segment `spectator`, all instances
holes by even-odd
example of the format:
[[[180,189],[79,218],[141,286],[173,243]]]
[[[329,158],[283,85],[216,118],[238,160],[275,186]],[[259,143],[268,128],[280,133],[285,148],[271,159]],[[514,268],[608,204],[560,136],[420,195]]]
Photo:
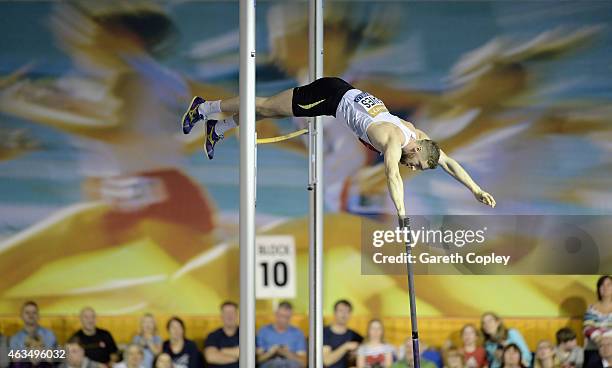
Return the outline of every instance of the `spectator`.
[[[223,326],[208,335],[205,342],[204,356],[209,368],[239,368],[239,337],[238,314],[238,306],[235,302],[226,301],[221,306],[221,318]]]
[[[571,328],[566,327],[560,329],[556,334],[557,346],[556,351],[556,355],[562,368],[582,368],[584,356],[584,352],[582,348],[578,346],[576,333]]]
[[[32,350],[55,349],[57,344],[55,335],[51,330],[44,328],[39,325],[39,310],[37,304],[32,301],[27,301],[22,305],[21,312],[21,317],[24,324],[23,328],[10,338],[9,345],[9,349],[13,351],[22,350]],[[39,358],[23,358],[21,359],[14,359],[10,367],[15,368],[37,366],[50,366],[52,359],[43,361]]]
[[[399,360],[390,367],[395,368],[413,368],[414,366],[413,347],[411,338],[407,338],[402,345],[399,350]],[[420,360],[420,367],[425,368],[437,368],[435,363],[427,359],[424,359],[421,355]]]
[[[131,344],[127,346],[124,352],[124,360],[121,362],[114,365],[113,368],[144,368],[143,364],[144,360],[144,350],[140,344]]]
[[[461,330],[461,336],[463,343],[463,347],[459,350],[463,354],[463,358],[466,368],[482,368],[487,366],[488,364],[486,357],[486,351],[479,343],[480,334],[476,326],[472,324],[465,324]]]
[[[173,364],[172,359],[169,354],[165,353],[160,353],[156,358],[154,362],[154,368],[174,368]]]
[[[112,336],[109,331],[96,327],[96,315],[94,309],[90,307],[86,307],[81,310],[80,316],[81,328],[72,336],[78,338],[85,351],[85,355],[91,360],[109,366],[118,361],[118,349]]]
[[[21,312],[21,317],[24,324],[23,328],[10,338],[9,349],[12,350],[35,349],[55,349],[57,345],[56,337],[51,330],[44,328],[39,325],[39,310],[37,304],[32,301],[27,301],[22,305]]]
[[[597,359],[591,359],[585,368],[599,368],[612,367],[612,332],[608,332],[603,334],[599,340],[598,353]]]
[[[290,325],[290,321],[292,316],[292,305],[287,302],[281,302],[275,313],[275,322],[261,328],[256,338],[257,346],[257,360],[261,368],[285,367],[292,368],[303,367],[307,364],[305,338],[302,332],[297,328]]]
[[[355,354],[359,345],[363,340],[362,336],[348,327],[348,323],[351,317],[352,311],[352,306],[350,302],[346,300],[338,300],[334,306],[334,322],[323,329],[323,362],[326,367],[331,368],[347,368],[351,366],[350,362],[355,359]]]
[[[464,368],[464,360],[463,355],[458,349],[454,348],[451,348],[445,351],[444,368]]]
[[[487,353],[487,358],[490,368],[499,368],[501,365],[502,352],[507,345],[514,344],[521,350],[522,362],[522,366],[529,367],[531,363],[531,353],[524,339],[518,330],[514,329],[507,329],[504,325],[500,317],[490,311],[482,315],[481,322],[481,329],[485,339],[485,349]]]
[[[68,341],[65,348],[66,350],[66,360],[61,364],[60,364],[59,368],[99,368],[99,364],[92,361],[86,357],[84,348],[78,337],[72,336]]]
[[[536,350],[534,364],[534,368],[560,368],[560,364],[555,352],[553,345],[550,341],[546,340],[542,340],[538,342]]]
[[[174,367],[179,368],[203,368],[203,358],[194,341],[185,338],[185,326],[183,321],[179,318],[175,316],[170,318],[166,325],[169,335],[169,339],[163,343],[163,351],[171,357]]]
[[[436,348],[429,346],[423,338],[419,342],[419,347],[421,360],[424,359],[428,360],[436,365],[437,368],[443,368],[444,363],[442,355]]]
[[[506,345],[503,349],[502,354],[501,368],[527,368],[524,364],[524,360],[522,357],[522,353],[520,348],[516,343],[511,343]]]
[[[384,328],[381,321],[376,319],[374,319],[369,322],[368,327],[367,336],[363,344],[358,348],[357,355],[357,368],[386,368],[392,366],[394,349],[391,345],[386,344],[384,338]]]
[[[146,368],[152,368],[154,359],[162,350],[162,340],[158,333],[156,322],[152,314],[147,313],[140,319],[140,329],[139,334],[133,337],[132,343],[141,346],[143,353],[143,360],[142,365]]]
[[[1,333],[0,336],[0,368],[5,368],[7,367],[9,363],[8,354],[8,343],[6,338]]]
[[[598,301],[588,307],[584,317],[584,334],[587,339],[584,351],[584,364],[588,365],[590,359],[598,359],[598,348],[599,340],[603,334],[612,329],[612,276],[606,275],[599,278],[597,282],[597,293]]]

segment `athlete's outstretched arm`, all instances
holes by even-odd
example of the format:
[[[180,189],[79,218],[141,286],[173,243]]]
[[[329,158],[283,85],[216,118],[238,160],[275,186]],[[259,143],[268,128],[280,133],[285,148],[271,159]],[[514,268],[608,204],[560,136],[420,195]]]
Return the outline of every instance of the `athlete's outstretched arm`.
[[[397,210],[398,216],[403,217],[405,216],[404,198],[403,182],[399,168],[399,162],[401,158],[401,146],[394,141],[393,144],[389,143],[386,147],[384,153],[385,174],[387,179],[387,184],[390,196]]]
[[[442,151],[440,151],[439,165],[450,175],[469,189],[474,195],[478,201],[495,208],[496,203],[494,198],[488,193],[482,190],[459,163],[447,155]]]

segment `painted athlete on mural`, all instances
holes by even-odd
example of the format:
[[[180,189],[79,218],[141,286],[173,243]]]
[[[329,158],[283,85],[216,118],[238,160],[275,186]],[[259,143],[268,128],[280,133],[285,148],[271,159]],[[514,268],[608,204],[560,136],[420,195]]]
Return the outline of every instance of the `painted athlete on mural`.
[[[176,124],[193,94],[220,100],[236,94],[238,82],[238,2],[219,1],[163,2],[110,0],[102,2],[0,2],[0,32],[4,35],[0,55],[0,271],[0,313],[14,313],[25,299],[39,299],[44,312],[75,313],[86,303],[98,306],[101,313],[152,312],[215,313],[221,300],[237,297],[238,142],[228,130],[210,162],[201,151],[206,124],[199,124],[188,136],[179,133]],[[495,214],[609,214],[611,90],[609,62],[610,27],[610,2],[559,3],[551,13],[548,5],[536,2],[362,2],[328,1],[325,13],[325,72],[381,100],[390,113],[402,120],[401,126],[379,122],[367,128],[368,141],[377,124],[397,133],[397,147],[420,140],[417,128],[435,141],[445,154],[460,162],[474,182],[496,197]],[[397,210],[389,197],[385,157],[363,145],[341,114],[324,116],[326,299],[351,296],[359,313],[405,315],[405,278],[385,275],[363,277],[354,265],[359,262],[361,237],[355,228]],[[295,236],[298,271],[307,269],[307,207],[305,146],[299,138],[259,148],[258,232]],[[257,88],[262,97],[308,83],[308,24],[304,2],[267,1],[258,3]],[[441,170],[422,170],[398,164],[409,214],[488,214],[492,212]],[[421,315],[468,315],[489,309],[515,314],[510,305],[488,298],[481,281],[430,276],[417,280],[423,291],[418,300]],[[531,300],[519,313],[557,315],[559,303],[591,288],[591,280],[560,277],[548,280],[509,276],[503,280],[506,294]],[[304,117],[264,120],[257,124],[258,137],[278,136],[303,125]],[[299,272],[296,311],[307,311],[306,273]],[[546,234],[523,232],[521,238],[545,250]],[[202,14],[219,14],[207,18],[206,29],[202,29]],[[526,251],[521,257],[527,261],[539,255]],[[488,235],[492,242],[504,242],[503,236]],[[258,308],[269,310],[268,302],[260,301]],[[353,108],[368,112],[352,99]],[[320,100],[298,102],[305,107]]]

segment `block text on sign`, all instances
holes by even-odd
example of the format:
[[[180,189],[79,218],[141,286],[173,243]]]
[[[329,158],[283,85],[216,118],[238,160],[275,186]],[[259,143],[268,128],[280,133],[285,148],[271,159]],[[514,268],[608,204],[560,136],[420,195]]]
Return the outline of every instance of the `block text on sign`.
[[[296,297],[296,262],[295,241],[292,236],[257,236],[256,241],[256,297],[259,299],[272,299],[279,298],[290,299]]]

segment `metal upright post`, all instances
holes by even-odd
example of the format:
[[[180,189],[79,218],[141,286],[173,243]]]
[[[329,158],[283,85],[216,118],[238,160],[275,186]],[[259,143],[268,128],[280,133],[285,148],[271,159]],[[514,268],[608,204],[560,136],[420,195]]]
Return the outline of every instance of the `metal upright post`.
[[[324,218],[323,195],[323,133],[321,117],[311,118],[309,125],[309,187],[310,191],[309,256],[309,368],[323,368],[322,356],[323,336],[323,313],[322,309],[323,281],[322,259],[323,253],[323,222]],[[323,0],[309,0],[309,65],[311,82],[323,76]]]
[[[411,332],[413,351],[413,368],[420,368],[420,358],[419,341],[417,321],[416,294],[414,283],[414,272],[412,263],[407,262],[407,267],[408,287],[410,307],[411,327]],[[400,219],[400,227],[407,230],[408,234],[408,241],[405,243],[407,256],[410,257],[412,249],[412,235],[408,216],[404,218]]]
[[[240,0],[240,68],[239,79],[240,87],[239,91],[240,95],[240,201],[239,228],[240,262],[240,357],[239,364],[240,368],[255,368],[256,363],[255,336],[255,200],[256,184],[255,175],[256,153],[255,116],[255,0]]]

